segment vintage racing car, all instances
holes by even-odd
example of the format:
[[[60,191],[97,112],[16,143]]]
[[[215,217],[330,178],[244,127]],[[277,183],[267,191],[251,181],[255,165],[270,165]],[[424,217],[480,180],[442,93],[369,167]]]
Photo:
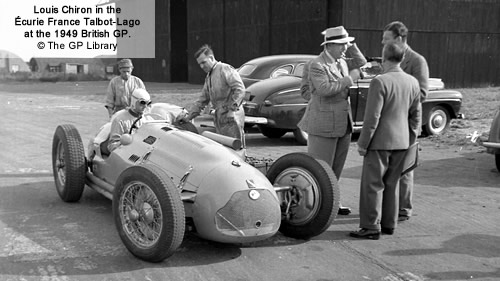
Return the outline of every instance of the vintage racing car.
[[[491,124],[490,129],[487,140],[481,139],[479,134],[475,131],[472,136],[471,141],[476,142],[486,148],[487,153],[495,155],[495,164],[498,172],[500,172],[500,106],[496,111]]]
[[[275,234],[278,230],[286,236],[302,239],[306,239],[323,233],[335,219],[339,205],[339,188],[332,170],[325,162],[316,160],[306,153],[293,153],[282,156],[271,164],[265,176],[255,161],[249,161],[237,140],[208,132],[197,134],[194,125],[187,123],[179,126],[168,116],[169,108],[161,104],[154,104],[149,115],[153,120],[147,121],[132,133],[123,135],[120,141],[122,145],[110,153],[104,149],[106,125],[90,142],[86,156],[80,133],[73,125],[65,124],[57,127],[53,139],[52,163],[56,189],[61,199],[66,202],[80,201],[85,184],[112,200],[113,215],[119,235],[128,250],[138,258],[152,262],[159,262],[172,255],[181,244],[187,226],[204,239],[225,243],[245,243],[265,239]]]

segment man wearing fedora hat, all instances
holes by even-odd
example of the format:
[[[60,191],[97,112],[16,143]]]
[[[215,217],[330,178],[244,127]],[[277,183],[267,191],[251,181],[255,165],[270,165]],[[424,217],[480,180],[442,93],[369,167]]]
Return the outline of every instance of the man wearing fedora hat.
[[[132,75],[133,67],[132,61],[129,59],[123,59],[118,62],[118,67],[120,74],[119,76],[113,78],[110,82],[107,89],[105,104],[110,118],[115,113],[130,106],[131,95],[135,89],[146,89],[144,84],[142,80],[137,77]]]
[[[320,55],[309,62],[304,70],[303,82],[301,86],[302,90],[307,89],[310,97],[305,114],[297,126],[308,134],[308,153],[327,162],[332,168],[339,181],[346,160],[351,138],[353,122],[349,98],[349,87],[353,85],[354,81],[360,78],[360,72],[359,68],[367,63],[366,59],[354,42],[355,37],[350,37],[343,25],[326,29],[323,33],[325,41],[320,45],[325,48]],[[350,213],[350,209],[342,206],[338,213],[346,215]]]

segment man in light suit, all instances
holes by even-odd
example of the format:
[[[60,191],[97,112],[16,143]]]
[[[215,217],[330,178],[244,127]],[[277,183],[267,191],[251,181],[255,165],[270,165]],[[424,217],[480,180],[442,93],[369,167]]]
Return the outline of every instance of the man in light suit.
[[[379,239],[381,232],[385,234],[392,234],[397,225],[398,217],[398,184],[403,168],[403,163],[408,147],[415,142],[421,122],[420,88],[417,80],[402,70],[400,66],[404,54],[404,50],[401,45],[391,43],[384,46],[382,56],[382,62],[383,74],[376,77],[371,81],[365,111],[363,128],[358,140],[358,153],[364,157],[360,189],[360,230],[349,233],[355,238]]]
[[[352,133],[352,119],[349,98],[349,88],[360,76],[359,68],[368,62],[356,45],[351,43],[355,38],[349,36],[343,26],[329,28],[323,32],[325,41],[320,45],[324,47],[324,51],[306,65],[304,81],[301,86],[306,94],[306,99],[310,94],[310,99],[303,117],[297,126],[308,134],[308,153],[327,162],[332,168],[339,181],[347,157]],[[340,207],[339,214],[346,215],[350,213],[350,208]],[[346,53],[351,58],[346,60]]]
[[[426,60],[423,56],[411,49],[407,42],[408,30],[404,24],[398,21],[396,21],[388,24],[384,29],[382,43],[384,45],[391,43],[402,44],[404,51],[404,58],[400,65],[403,71],[411,75],[417,79],[419,83],[421,99],[421,103],[427,97],[428,91],[429,70]],[[414,179],[413,170],[401,177],[400,182],[400,199],[399,221],[404,221],[409,220],[412,214],[412,203]]]

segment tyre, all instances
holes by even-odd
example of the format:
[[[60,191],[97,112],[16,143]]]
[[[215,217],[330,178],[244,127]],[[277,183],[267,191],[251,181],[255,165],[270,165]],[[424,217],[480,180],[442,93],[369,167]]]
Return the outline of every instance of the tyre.
[[[500,172],[500,154],[495,154],[495,161],[498,172]]]
[[[308,137],[308,133],[298,128],[293,131],[293,133],[295,138],[298,144],[299,143],[301,145],[307,145]]]
[[[444,107],[440,106],[435,106],[430,110],[427,121],[423,128],[424,134],[428,136],[433,135],[438,135],[444,132],[448,127],[450,123],[450,116],[448,112]]]
[[[52,166],[55,183],[57,191],[61,199],[66,202],[75,202],[80,200],[84,189],[86,177],[86,162],[84,149],[82,140],[77,130],[73,125],[66,124],[58,126],[53,137],[52,150]]]
[[[278,128],[273,128],[261,125],[258,126],[261,133],[265,136],[272,139],[276,138],[280,138],[287,133],[287,130]]]
[[[279,230],[285,235],[293,238],[306,239],[319,235],[328,229],[338,213],[340,193],[336,178],[331,168],[325,161],[315,159],[307,153],[290,153],[276,160],[270,168],[267,174],[268,179],[273,185],[282,186],[289,186],[292,188],[285,191],[279,191],[278,196],[281,202],[282,220],[281,225]]]
[[[130,252],[135,256],[143,260],[151,262],[159,262],[172,255],[181,244],[183,239],[185,228],[185,215],[184,208],[179,191],[169,177],[156,167],[152,166],[132,166],[124,171],[118,178],[113,195],[113,214],[117,230],[122,241]]]

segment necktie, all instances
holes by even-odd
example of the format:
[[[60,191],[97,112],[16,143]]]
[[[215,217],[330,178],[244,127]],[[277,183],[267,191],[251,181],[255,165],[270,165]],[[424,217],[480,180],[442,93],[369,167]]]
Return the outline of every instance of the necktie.
[[[336,64],[337,68],[340,73],[343,78],[344,76],[344,75],[340,61],[341,60],[337,60]]]

